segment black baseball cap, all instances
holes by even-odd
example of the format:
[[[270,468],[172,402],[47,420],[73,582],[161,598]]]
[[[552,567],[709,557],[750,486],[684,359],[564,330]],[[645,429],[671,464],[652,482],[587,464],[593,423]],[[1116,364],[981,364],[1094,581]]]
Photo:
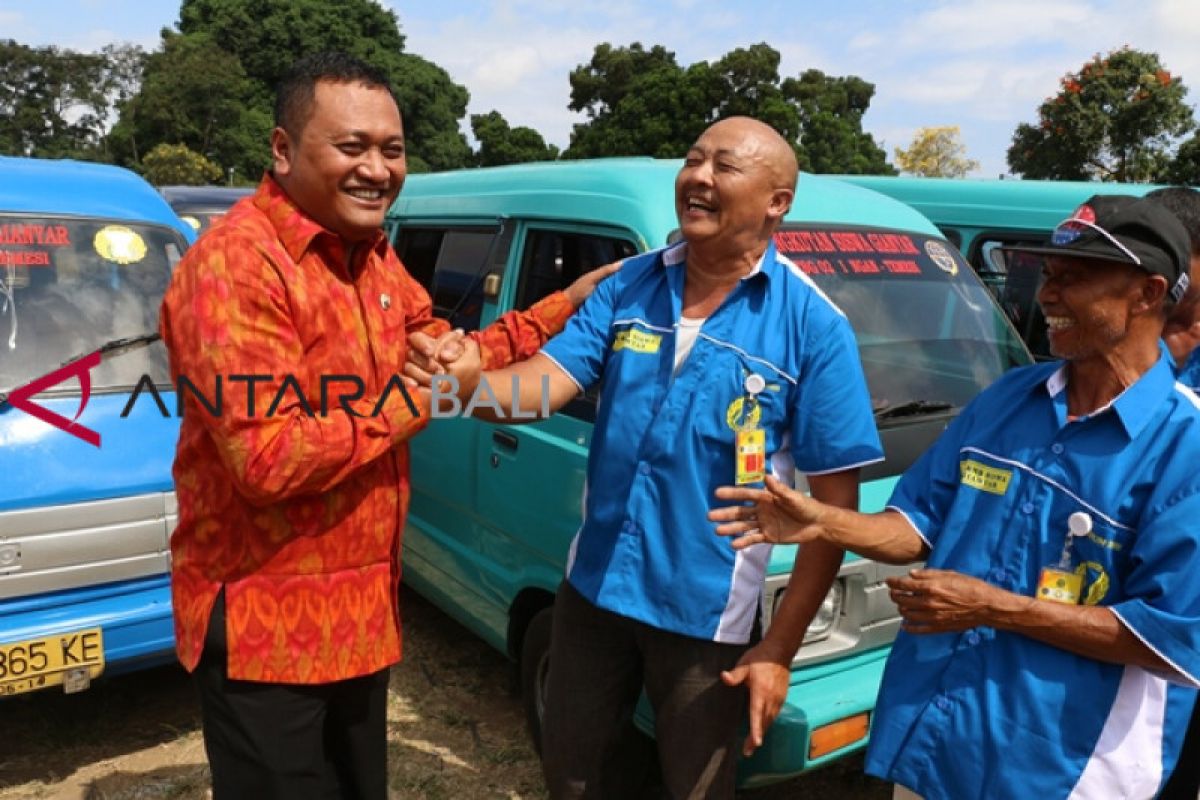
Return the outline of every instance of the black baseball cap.
[[[1134,265],[1150,273],[1164,276],[1168,283],[1168,295],[1176,302],[1183,296],[1189,286],[1190,240],[1187,230],[1177,217],[1160,203],[1152,199],[1120,195],[1095,195],[1078,207],[1071,216],[1058,225],[1047,244],[1030,246],[1014,245],[1000,248],[1007,251],[1098,260]]]

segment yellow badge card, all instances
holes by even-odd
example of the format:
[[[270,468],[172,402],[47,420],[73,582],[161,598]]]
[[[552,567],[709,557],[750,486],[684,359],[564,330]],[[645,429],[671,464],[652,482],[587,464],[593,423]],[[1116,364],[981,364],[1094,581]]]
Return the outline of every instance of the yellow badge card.
[[[1082,588],[1083,576],[1076,572],[1061,569],[1054,567],[1044,567],[1041,572],[1036,596],[1039,599],[1073,605],[1078,604]]]
[[[987,492],[1000,495],[1005,494],[1011,479],[1012,472],[969,459],[961,463],[962,484]]]
[[[626,349],[639,353],[653,354],[658,352],[661,344],[662,336],[633,329],[627,329],[618,332],[615,337],[613,348],[613,352]]]
[[[742,485],[762,482],[765,477],[765,461],[766,457],[765,442],[765,431],[760,428],[747,428],[736,431],[736,485]]]

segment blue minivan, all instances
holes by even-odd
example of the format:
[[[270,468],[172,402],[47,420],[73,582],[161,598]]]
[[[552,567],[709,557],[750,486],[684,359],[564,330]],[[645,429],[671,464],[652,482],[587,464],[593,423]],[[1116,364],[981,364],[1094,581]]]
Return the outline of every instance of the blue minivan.
[[[879,511],[898,478],[974,395],[1009,368],[1030,362],[1029,353],[977,275],[931,223],[912,208],[875,192],[819,176],[802,175],[791,211],[775,238],[777,248],[843,309],[854,328],[887,460],[862,470],[861,507]],[[404,544],[405,582],[515,661],[530,731],[538,742],[548,659],[551,607],[579,521],[597,394],[591,390],[545,421],[529,425],[494,424],[468,419],[436,419],[411,445],[412,498]],[[599,265],[665,245],[677,235],[673,185],[680,161],[628,158],[521,165],[412,176],[387,216],[386,228],[404,265],[432,296],[435,313],[468,330],[482,327],[512,308],[524,308]],[[795,657],[786,703],[762,747],[739,767],[743,787],[775,782],[857,751],[866,743],[884,663],[900,621],[883,579],[906,569],[848,556]],[[760,595],[763,621],[768,624],[786,588],[796,547],[775,547]],[[646,733],[654,730],[645,703],[635,721]]]
[[[0,697],[57,686],[67,693],[83,690],[100,674],[122,672],[172,660],[174,641],[169,582],[169,537],[177,517],[171,470],[179,428],[173,408],[159,409],[154,402],[131,403],[136,387],[152,381],[165,404],[173,405],[165,349],[155,338],[159,305],[173,268],[195,235],[150,185],[129,170],[100,164],[0,157]]]

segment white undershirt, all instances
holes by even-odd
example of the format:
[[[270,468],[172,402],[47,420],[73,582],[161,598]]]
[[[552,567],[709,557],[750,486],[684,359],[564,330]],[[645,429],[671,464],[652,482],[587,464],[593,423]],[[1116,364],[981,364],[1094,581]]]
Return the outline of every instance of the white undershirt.
[[[693,347],[701,327],[706,319],[681,317],[676,328],[674,362],[672,377],[677,376],[688,355]]]

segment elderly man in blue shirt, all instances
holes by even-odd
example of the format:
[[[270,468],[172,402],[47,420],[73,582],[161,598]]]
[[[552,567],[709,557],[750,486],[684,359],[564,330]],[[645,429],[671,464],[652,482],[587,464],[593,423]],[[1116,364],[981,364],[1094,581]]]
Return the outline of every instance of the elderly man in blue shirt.
[[[733,117],[710,126],[687,152],[675,186],[682,243],[628,259],[537,356],[520,366],[486,376],[502,408],[514,407],[507,393],[517,377],[522,408],[539,407],[545,381],[552,412],[588,387],[603,384],[589,456],[584,520],[568,555],[567,574],[555,602],[542,746],[548,788],[553,798],[614,796],[621,739],[643,685],[656,714],[656,736],[664,784],[672,797],[732,797],[740,720],[748,713],[750,730],[742,750],[754,751],[786,699],[792,659],[842,560],[840,548],[815,544],[797,558],[789,586],[768,630],[756,644],[757,618],[769,546],[739,550],[714,537],[706,517],[716,487],[736,476],[760,483],[764,472],[790,482],[796,469],[806,473],[814,496],[839,507],[857,507],[859,467],[883,458],[853,333],[844,315],[772,243],[772,235],[791,206],[798,174],[794,151],[777,132],[757,120]],[[468,373],[469,352],[449,370]]]
[[[771,542],[825,542],[890,563],[928,562],[888,585],[905,621],[887,664],[874,721],[866,770],[896,783],[897,795],[942,800],[1026,798],[1153,798],[1176,761],[1200,675],[1200,398],[1175,380],[1170,356],[1159,342],[1168,308],[1188,289],[1188,234],[1176,218],[1153,200],[1096,196],[1079,208],[1044,247],[1022,248],[1045,256],[1040,299],[1053,352],[1063,360],[1011,371],[973,401],[901,480],[886,511],[871,516],[829,506],[768,480],[766,489],[722,487],[717,496],[746,503],[711,512],[720,534],[738,536],[736,548]]]

